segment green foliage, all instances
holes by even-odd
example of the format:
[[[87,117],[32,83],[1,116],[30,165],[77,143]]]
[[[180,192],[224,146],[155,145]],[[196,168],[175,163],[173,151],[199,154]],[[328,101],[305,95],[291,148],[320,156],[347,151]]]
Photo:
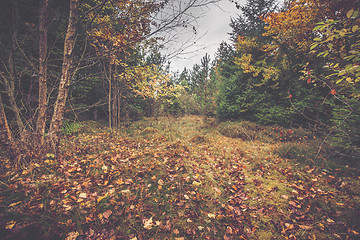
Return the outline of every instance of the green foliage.
[[[275,152],[276,154],[283,158],[294,160],[301,162],[303,162],[314,159],[316,154],[316,153],[313,148],[310,147],[302,143],[295,143],[292,142],[288,143],[284,143],[280,145],[281,146],[277,148]]]
[[[332,119],[332,122],[334,126],[334,130],[329,137],[330,144],[340,153],[350,157],[346,160],[344,159],[341,161],[344,161],[351,165],[359,165],[358,158],[360,154],[360,114],[357,112],[352,112],[352,110],[345,106],[339,104],[334,107]],[[353,99],[348,102],[355,109],[360,109],[360,104],[357,100]]]
[[[315,86],[319,84],[326,86],[329,97],[324,101],[331,109],[329,116],[329,142],[338,154],[339,163],[344,161],[352,165],[358,165],[356,158],[359,156],[359,150],[360,144],[359,140],[360,132],[359,126],[360,122],[359,113],[360,106],[358,102],[360,95],[359,89],[360,77],[360,33],[359,26],[360,24],[359,11],[354,8],[348,11],[343,10],[337,19],[329,19],[318,23],[314,30],[320,33],[318,37],[314,38],[310,50],[310,54],[317,54],[317,57],[324,62],[317,70],[312,64],[307,65],[304,73],[309,82]]]
[[[329,19],[324,22],[319,22],[313,31],[320,31],[322,36],[315,38],[313,43],[310,48],[311,51],[318,54],[316,56],[325,58],[330,63],[324,67],[329,70],[325,77],[326,79],[334,82],[334,84],[347,87],[354,87],[356,92],[351,94],[354,98],[360,98],[360,93],[358,92],[358,88],[360,80],[360,28],[360,18],[358,10],[351,9],[347,13],[345,19],[335,20]]]
[[[71,120],[65,119],[62,124],[61,130],[62,134],[67,135],[72,135],[79,132],[83,125],[78,122]]]

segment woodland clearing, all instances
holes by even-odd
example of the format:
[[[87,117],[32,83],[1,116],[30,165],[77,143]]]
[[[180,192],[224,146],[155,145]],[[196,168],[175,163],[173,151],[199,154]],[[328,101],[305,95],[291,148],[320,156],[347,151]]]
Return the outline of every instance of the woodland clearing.
[[[349,166],[337,165],[326,156],[316,153],[322,138],[302,129],[286,129],[275,126],[263,126],[249,122],[226,122],[218,124],[214,119],[205,119],[194,115],[176,118],[148,118],[135,122],[115,132],[95,122],[84,122],[75,132],[65,131],[58,156],[49,153],[45,156],[39,156],[34,152],[15,163],[9,161],[6,156],[1,156],[0,227],[0,239],[197,239],[359,239],[360,192],[359,171]]]

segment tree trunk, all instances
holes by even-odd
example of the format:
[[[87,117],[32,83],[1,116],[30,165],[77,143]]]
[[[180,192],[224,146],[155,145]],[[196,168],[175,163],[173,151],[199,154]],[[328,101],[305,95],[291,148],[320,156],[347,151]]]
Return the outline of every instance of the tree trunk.
[[[109,75],[108,80],[109,84],[108,99],[108,104],[109,124],[109,128],[112,129],[112,109],[111,105],[112,99],[112,77],[111,79],[112,74],[111,63],[109,63]]]
[[[70,9],[68,27],[66,34],[64,45],[64,50],[62,70],[58,94],[55,104],[54,111],[50,125],[49,134],[49,142],[52,147],[57,151],[60,138],[60,130],[63,118],[64,111],[67,97],[70,85],[72,74],[72,66],[73,58],[72,54],[75,43],[76,37],[76,26],[78,18],[78,13],[77,15],[78,7],[78,0],[70,0]]]
[[[15,84],[17,81],[17,75],[15,61],[15,53],[16,45],[18,16],[17,1],[12,1],[13,5],[12,6],[12,28],[11,45],[11,49],[9,57],[9,69],[10,77],[8,78],[2,76],[5,89],[8,96],[11,109],[14,113],[15,119],[19,129],[20,139],[25,142],[25,127],[20,115],[20,111],[17,105],[15,98]]]
[[[5,147],[6,149],[10,149],[12,144],[12,138],[11,134],[7,121],[6,117],[2,100],[1,95],[0,96],[0,141],[1,145]]]
[[[39,108],[36,129],[36,133],[38,140],[37,144],[42,145],[44,142],[45,127],[46,121],[47,99],[47,30],[48,32],[47,26],[49,7],[48,0],[41,0],[40,3],[39,14],[40,18],[39,23],[39,98],[38,100],[39,104]]]

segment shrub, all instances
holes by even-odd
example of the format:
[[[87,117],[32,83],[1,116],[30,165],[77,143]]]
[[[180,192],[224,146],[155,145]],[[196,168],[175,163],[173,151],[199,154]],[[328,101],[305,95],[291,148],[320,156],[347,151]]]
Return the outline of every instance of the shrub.
[[[280,157],[294,160],[298,160],[302,162],[306,161],[313,158],[314,156],[314,150],[310,148],[310,147],[300,143],[284,143],[279,146],[279,148],[274,152]]]
[[[73,121],[65,119],[62,124],[61,131],[63,134],[67,135],[71,135],[79,132],[79,130],[84,126],[78,122]]]

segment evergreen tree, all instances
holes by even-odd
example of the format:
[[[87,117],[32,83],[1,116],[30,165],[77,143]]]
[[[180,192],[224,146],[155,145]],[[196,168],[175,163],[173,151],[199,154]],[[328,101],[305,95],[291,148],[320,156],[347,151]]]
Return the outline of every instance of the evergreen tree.
[[[263,20],[269,13],[274,12],[277,8],[277,1],[273,0],[248,0],[245,5],[241,6],[237,5],[241,12],[236,19],[231,19],[230,27],[232,27],[231,40],[235,42],[238,37],[240,36],[257,37],[261,37],[264,32],[265,23]]]

